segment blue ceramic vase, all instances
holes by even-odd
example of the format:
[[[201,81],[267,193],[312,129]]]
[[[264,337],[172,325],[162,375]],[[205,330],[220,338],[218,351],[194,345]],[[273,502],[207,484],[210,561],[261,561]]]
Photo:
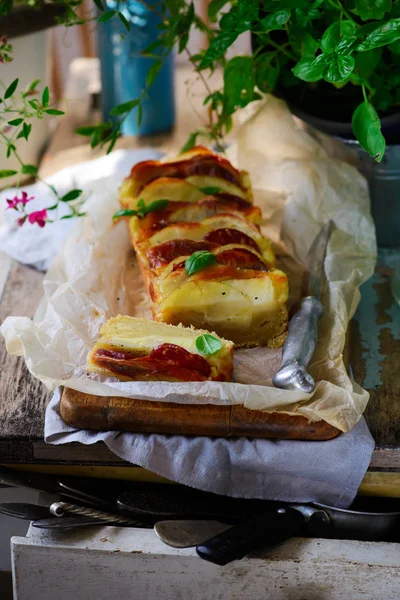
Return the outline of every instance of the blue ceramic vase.
[[[101,105],[104,120],[116,120],[110,114],[111,109],[119,104],[138,98],[145,88],[146,75],[156,58],[143,57],[142,53],[157,37],[160,18],[136,0],[131,0],[118,6],[130,25],[130,33],[117,16],[103,23],[98,23],[98,41],[102,84]],[[123,124],[122,131],[123,135],[149,135],[169,131],[173,128],[175,119],[173,55],[169,55],[142,103],[143,114],[140,126],[138,124],[137,109],[133,109]],[[109,10],[117,10],[117,3],[113,0],[107,0],[106,5]],[[159,8],[159,2],[154,2],[154,6]]]

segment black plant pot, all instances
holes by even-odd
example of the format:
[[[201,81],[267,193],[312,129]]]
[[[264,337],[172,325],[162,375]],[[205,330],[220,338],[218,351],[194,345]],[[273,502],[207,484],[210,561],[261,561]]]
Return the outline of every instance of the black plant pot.
[[[14,8],[10,14],[0,17],[0,35],[5,35],[11,39],[24,35],[37,32],[57,25],[57,18],[64,14],[66,9],[64,5],[52,4],[45,4],[38,9],[25,6],[18,6]]]

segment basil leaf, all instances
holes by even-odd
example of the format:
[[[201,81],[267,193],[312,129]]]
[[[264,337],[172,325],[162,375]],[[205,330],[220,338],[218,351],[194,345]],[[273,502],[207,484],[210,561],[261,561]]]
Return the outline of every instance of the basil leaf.
[[[138,105],[140,101],[139,99],[135,99],[118,105],[113,108],[110,112],[111,116],[116,116],[124,114],[129,112]]]
[[[324,33],[321,40],[321,49],[325,54],[337,49],[340,44],[340,50],[343,51],[356,39],[356,27],[354,22],[350,21],[337,21],[330,26]]]
[[[392,0],[355,0],[355,8],[359,15],[363,21],[375,19],[379,20],[383,18],[385,13],[391,10],[392,6]]]
[[[331,83],[342,83],[348,79],[353,71],[355,66],[355,60],[353,56],[349,55],[334,55],[331,60],[327,69],[324,75],[325,80]]]
[[[6,90],[4,95],[4,99],[7,99],[11,97],[14,93],[15,92],[18,85],[19,79],[17,78],[10,84]]]
[[[208,355],[212,355],[218,352],[222,348],[222,344],[220,340],[213,336],[209,334],[203,334],[196,339],[195,343],[197,350],[203,354]]]
[[[63,196],[61,197],[61,201],[66,202],[72,201],[76,199],[82,194],[82,190],[76,189],[74,190],[72,190]]]
[[[122,217],[133,216],[137,215],[137,211],[129,209],[122,209],[120,210],[119,210],[114,214],[112,218],[115,219]]]
[[[366,34],[366,36],[363,41],[358,44],[354,49],[360,51],[365,51],[369,50],[390,44],[400,39],[400,18],[396,18],[388,21],[375,27],[373,30]],[[358,35],[367,31],[367,25],[358,31]]]
[[[355,60],[355,68],[354,73],[363,79],[367,79],[373,72],[379,63],[381,59],[382,53],[382,48],[376,48],[376,49],[364,52],[357,53]]]
[[[301,52],[303,57],[312,58],[316,57],[315,56],[316,51],[319,49],[320,45],[308,32],[302,40]]]
[[[231,59],[227,64],[224,70],[224,105],[223,112],[228,115],[232,114],[239,108],[243,108],[253,100],[255,80],[253,69],[253,62],[251,57],[242,56],[238,56]]]
[[[399,40],[395,42],[394,42],[388,46],[388,49],[395,54],[400,54],[400,40]],[[363,55],[365,54],[364,52]],[[361,56],[360,54],[359,56]]]
[[[216,256],[210,252],[201,250],[193,253],[185,262],[185,269],[188,276],[189,276],[203,269],[216,263]]]
[[[328,65],[328,61],[325,55],[322,54],[313,59],[311,58],[304,58],[300,60],[292,70],[295,76],[304,81],[309,82],[314,82],[319,80],[323,78],[323,75]]]
[[[137,212],[139,217],[144,217],[149,213],[161,210],[169,204],[169,200],[165,199],[156,200],[152,202],[146,206],[143,199],[140,199],[137,204]]]
[[[279,10],[268,15],[259,22],[262,28],[263,32],[267,33],[274,30],[280,30],[284,29],[284,25],[286,24],[290,17],[290,10]]]
[[[379,117],[375,109],[371,103],[367,101],[363,101],[356,109],[353,115],[352,122],[353,131],[361,145],[369,154],[379,162],[381,161],[385,150],[385,139],[381,132],[381,126]]]
[[[208,195],[212,195],[217,194],[221,192],[221,189],[217,187],[202,187],[204,188],[199,188],[204,194]]]
[[[97,129],[97,127],[95,126],[82,126],[84,127],[77,128],[75,131],[78,135],[87,136],[92,135]]]

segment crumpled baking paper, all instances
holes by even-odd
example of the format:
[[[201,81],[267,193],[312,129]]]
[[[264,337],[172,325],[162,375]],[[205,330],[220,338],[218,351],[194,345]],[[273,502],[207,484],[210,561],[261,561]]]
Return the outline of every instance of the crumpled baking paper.
[[[291,289],[290,305],[304,293],[304,266],[311,243],[327,220],[331,219],[336,225],[328,246],[325,264],[326,288],[323,298],[326,313],[320,322],[318,346],[309,369],[318,383],[313,394],[275,389],[271,384],[271,377],[280,365],[280,349],[255,348],[235,352],[234,383],[209,382],[187,383],[151,382],[121,382],[112,378],[87,373],[85,366],[88,352],[96,340],[100,326],[110,317],[119,314],[150,317],[149,305],[125,223],[113,224],[111,218],[118,206],[115,178],[103,179],[98,186],[91,185],[92,194],[87,204],[87,217],[77,221],[60,254],[53,262],[44,281],[44,297],[33,320],[23,317],[8,317],[1,328],[9,353],[24,356],[30,372],[52,390],[61,385],[91,394],[183,403],[242,404],[248,408],[304,416],[311,420],[324,420],[343,431],[349,431],[359,419],[368,401],[368,393],[349,378],[342,358],[347,327],[359,301],[359,285],[373,274],[376,257],[375,231],[369,211],[369,199],[366,181],[353,166],[327,153],[317,139],[305,131],[291,115],[283,102],[268,96],[244,115],[236,146],[232,151],[238,166],[249,171],[253,182],[255,201],[263,210],[262,230],[276,245],[278,264],[288,272]]]

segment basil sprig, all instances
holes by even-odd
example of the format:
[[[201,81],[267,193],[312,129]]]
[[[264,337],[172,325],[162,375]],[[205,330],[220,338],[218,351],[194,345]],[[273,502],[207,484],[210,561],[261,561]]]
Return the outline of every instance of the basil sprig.
[[[222,347],[222,342],[215,337],[209,334],[203,334],[196,339],[195,343],[197,350],[203,354],[208,355],[212,355],[219,351]]]
[[[151,202],[146,206],[143,199],[139,199],[137,203],[137,210],[129,209],[122,209],[118,211],[113,215],[113,219],[117,219],[123,217],[128,217],[137,215],[138,217],[143,218],[149,213],[164,209],[169,203],[169,200],[165,199],[162,199]]]
[[[200,250],[193,253],[190,257],[186,259],[185,264],[185,269],[188,276],[189,276],[203,269],[216,263],[216,256],[213,254],[207,251]]]

